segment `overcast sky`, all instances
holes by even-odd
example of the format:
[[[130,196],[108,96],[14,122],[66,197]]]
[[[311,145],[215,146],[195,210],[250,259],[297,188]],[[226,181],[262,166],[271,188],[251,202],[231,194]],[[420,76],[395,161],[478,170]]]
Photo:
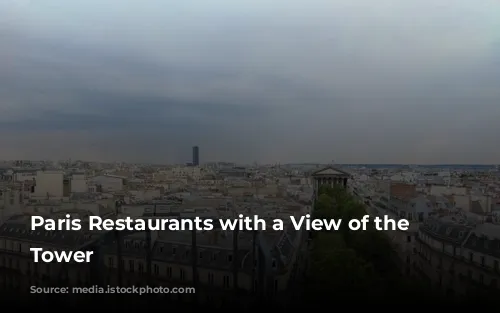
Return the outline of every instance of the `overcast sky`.
[[[200,145],[200,161],[279,162],[396,163],[500,163],[500,3],[496,0],[467,1],[447,0],[243,0],[179,1],[157,0],[0,0],[0,159],[72,159],[171,162],[189,162],[192,145]]]

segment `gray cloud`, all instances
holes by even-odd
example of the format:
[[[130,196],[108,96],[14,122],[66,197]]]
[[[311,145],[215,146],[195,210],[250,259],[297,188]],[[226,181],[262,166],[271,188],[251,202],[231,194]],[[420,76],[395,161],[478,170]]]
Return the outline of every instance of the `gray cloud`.
[[[0,2],[0,91],[0,129],[2,133],[0,158],[77,158],[179,162],[189,161],[190,145],[201,145],[202,159],[250,162],[335,161],[350,163],[394,163],[496,163],[500,157],[496,134],[500,133],[500,37],[499,4],[494,1],[469,2],[441,1],[311,1],[220,1],[211,2],[210,6],[187,0],[180,3],[121,1],[19,1],[5,0]]]

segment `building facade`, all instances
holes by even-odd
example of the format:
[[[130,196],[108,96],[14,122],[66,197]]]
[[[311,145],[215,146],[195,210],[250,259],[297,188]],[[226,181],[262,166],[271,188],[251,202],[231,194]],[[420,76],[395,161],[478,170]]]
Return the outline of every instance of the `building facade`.
[[[340,186],[347,188],[348,186],[348,181],[352,176],[348,173],[332,167],[327,167],[320,170],[313,172],[311,176],[313,181],[314,194],[317,199],[318,193],[321,186],[331,186],[329,187]]]
[[[459,296],[495,293],[499,293],[500,265],[500,225],[485,223],[474,225],[462,221],[454,220],[451,216],[441,218],[429,218],[420,227],[417,240],[417,251],[419,258],[413,265],[428,282],[435,288],[444,292],[449,295],[455,295]]]
[[[113,232],[55,231],[31,231],[29,225],[31,215],[19,215],[11,217],[0,226],[0,289],[9,290],[29,290],[30,286],[129,286],[155,286],[196,288],[196,294],[178,294],[162,295],[175,301],[192,301],[195,296],[198,303],[205,303],[216,306],[222,306],[238,297],[239,304],[245,306],[254,303],[259,296],[286,304],[290,298],[289,288],[305,268],[307,238],[290,226],[283,232],[258,232],[225,233],[221,231],[206,233],[186,232],[139,232],[131,234],[122,231],[120,236]],[[90,250],[95,251],[90,263],[34,263],[33,255],[29,250],[32,246],[54,251],[67,251]],[[61,217],[67,213],[60,212]]]

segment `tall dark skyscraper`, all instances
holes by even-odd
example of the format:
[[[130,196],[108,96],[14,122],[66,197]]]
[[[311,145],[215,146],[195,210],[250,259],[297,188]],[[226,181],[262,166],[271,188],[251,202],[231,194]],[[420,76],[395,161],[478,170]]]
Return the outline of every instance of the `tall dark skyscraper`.
[[[199,164],[199,147],[197,146],[193,146],[192,151],[192,162],[193,166],[198,166]]]

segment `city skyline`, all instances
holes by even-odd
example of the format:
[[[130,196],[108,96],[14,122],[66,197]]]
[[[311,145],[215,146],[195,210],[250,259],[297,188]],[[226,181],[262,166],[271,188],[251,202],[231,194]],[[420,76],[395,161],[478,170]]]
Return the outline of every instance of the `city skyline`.
[[[199,163],[198,167],[203,167],[207,165],[212,165],[216,163],[233,165],[236,167],[257,165],[258,166],[310,166],[325,167],[340,168],[344,167],[359,168],[365,167],[374,169],[379,168],[391,168],[395,169],[407,166],[431,169],[454,170],[483,170],[498,169],[500,164],[496,163],[406,163],[347,163],[325,162],[299,162],[277,163],[262,163],[258,162],[248,163],[240,163],[229,160],[208,160]],[[113,164],[133,164],[140,165],[169,166],[191,167],[195,164],[191,162],[168,163],[170,162],[133,162],[116,159],[111,161],[94,160],[76,158],[78,159],[0,159],[0,163],[5,167],[9,167],[13,165],[15,167],[24,167],[29,164],[36,166],[32,168],[41,168],[36,165],[40,165],[44,162],[55,162],[61,164],[92,163]],[[23,162],[18,164],[16,162]]]
[[[498,142],[500,107],[500,23],[498,2],[412,1],[302,1],[215,1],[206,6],[190,0],[179,3],[117,1],[10,1],[0,2],[0,41],[0,127],[2,131],[0,159],[75,159],[178,163],[190,161],[192,145],[203,146],[203,160],[228,160],[240,163],[283,163],[308,162],[329,163],[333,157],[338,163],[467,164],[497,164],[500,157]]]

